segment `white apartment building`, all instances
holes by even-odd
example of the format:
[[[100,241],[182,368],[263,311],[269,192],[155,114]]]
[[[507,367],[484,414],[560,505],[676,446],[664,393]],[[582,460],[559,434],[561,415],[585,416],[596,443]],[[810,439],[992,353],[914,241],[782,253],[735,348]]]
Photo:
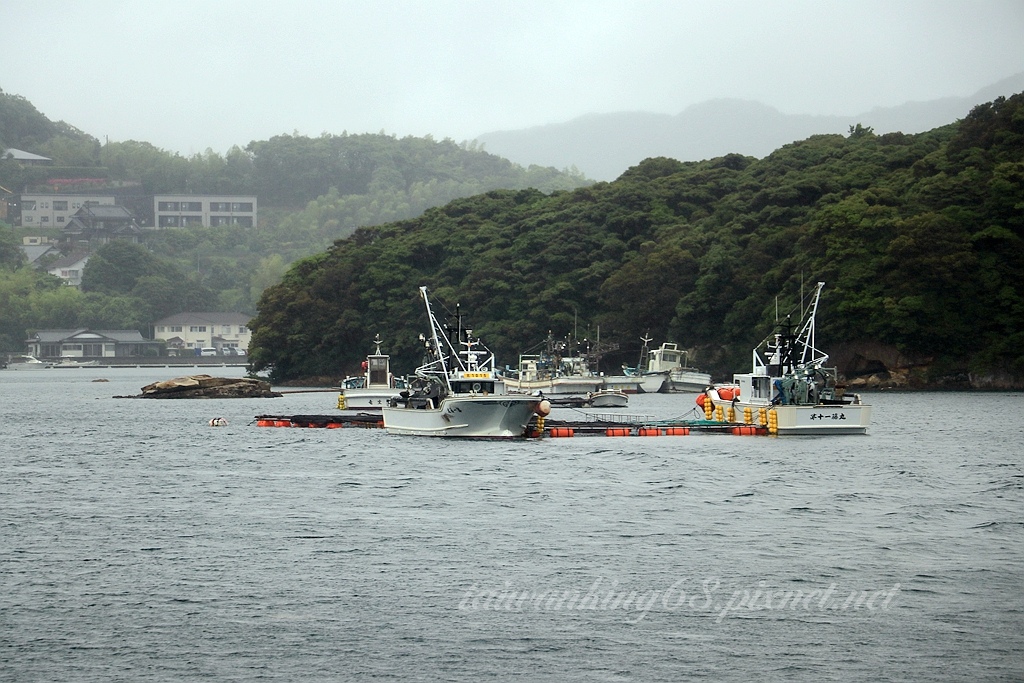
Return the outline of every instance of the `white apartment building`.
[[[91,195],[21,194],[20,199],[21,227],[48,228],[62,228],[78,210],[87,205],[115,205],[115,196]]]
[[[154,338],[166,342],[169,349],[190,350],[206,348],[215,348],[220,352],[229,349],[247,350],[251,339],[251,332],[247,326],[251,316],[235,312],[185,312],[163,318],[154,323]]]
[[[207,227],[227,225],[239,225],[253,228],[257,222],[257,200],[256,196],[216,195],[155,195],[153,200],[154,204],[154,224],[157,229],[180,227],[199,226]]]

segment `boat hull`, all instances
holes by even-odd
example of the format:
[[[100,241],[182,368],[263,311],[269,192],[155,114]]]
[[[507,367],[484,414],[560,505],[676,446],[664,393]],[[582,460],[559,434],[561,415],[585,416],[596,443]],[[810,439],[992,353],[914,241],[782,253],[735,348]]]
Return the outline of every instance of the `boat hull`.
[[[383,409],[391,399],[399,395],[400,389],[386,388],[382,389],[343,389],[339,396],[339,402],[338,409],[343,410],[369,410],[378,411]]]
[[[52,369],[56,366],[48,363],[26,363],[18,362],[9,364],[4,368],[8,370],[21,371],[32,371]]]
[[[711,376],[705,373],[683,370],[679,370],[670,372],[668,380],[668,387],[665,391],[672,393],[678,393],[701,392],[711,385]]]
[[[385,406],[382,411],[385,430],[390,434],[425,436],[473,438],[517,438],[525,436],[527,426],[539,403],[539,399],[535,397],[503,395],[485,396],[458,396],[442,399],[438,408],[416,408],[401,406]]]
[[[592,377],[577,377],[565,376],[556,378],[537,380],[523,380],[511,378],[506,378],[504,382],[507,390],[527,394],[539,392],[550,395],[573,394],[582,394],[599,391],[604,384],[604,378],[596,376]]]
[[[588,403],[591,407],[598,408],[623,408],[628,406],[628,396],[624,392],[612,391],[604,391],[593,394],[589,399]]]
[[[866,434],[871,420],[871,405],[863,404],[777,405],[749,402],[739,400],[729,401],[715,397],[712,390],[712,400],[715,407],[722,407],[725,412],[731,407],[734,411],[734,421],[744,422],[744,409],[750,407],[753,421],[757,424],[759,417],[759,410],[763,408],[774,411],[777,419],[777,434],[781,436],[810,435],[833,435]]]
[[[870,423],[871,405],[816,405],[814,406],[776,406],[775,409],[778,420],[778,435],[806,435],[865,434]]]

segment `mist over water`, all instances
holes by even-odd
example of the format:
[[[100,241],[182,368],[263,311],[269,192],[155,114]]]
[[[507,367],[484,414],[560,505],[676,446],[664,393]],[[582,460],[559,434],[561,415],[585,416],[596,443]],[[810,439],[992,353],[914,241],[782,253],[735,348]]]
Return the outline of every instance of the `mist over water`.
[[[1024,394],[867,394],[875,420],[867,436],[783,438],[706,435],[481,442],[389,436],[383,430],[258,428],[255,415],[334,413],[335,393],[296,393],[277,399],[121,400],[149,382],[190,372],[172,369],[80,369],[0,373],[0,680],[338,680],[362,678],[405,680],[682,680],[1001,680],[1024,677],[1024,595],[1019,588],[1024,542],[1024,475],[1019,446],[1024,436]],[[690,413],[693,395],[631,396],[629,412],[668,418]],[[230,423],[219,429],[206,424],[219,415]]]

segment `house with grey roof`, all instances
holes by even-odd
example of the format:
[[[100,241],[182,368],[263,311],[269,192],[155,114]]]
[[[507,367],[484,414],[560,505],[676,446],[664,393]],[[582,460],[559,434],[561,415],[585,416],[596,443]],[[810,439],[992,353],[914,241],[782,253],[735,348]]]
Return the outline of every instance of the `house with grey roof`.
[[[13,159],[23,165],[47,165],[53,163],[52,159],[15,148],[8,148],[3,151],[3,157]]]
[[[62,229],[65,240],[71,244],[86,245],[95,248],[116,239],[124,239],[137,243],[141,230],[131,212],[122,205],[90,205],[81,206]]]
[[[90,256],[87,252],[78,252],[65,256],[61,257],[51,265],[47,272],[62,279],[69,286],[80,288],[82,283],[82,277],[85,266],[89,260]]]
[[[138,330],[91,330],[87,328],[40,330],[27,337],[26,344],[29,354],[40,359],[132,357],[159,356],[164,346],[164,342],[144,339]]]
[[[35,267],[39,266],[39,260],[45,256],[51,256],[55,255],[59,257],[61,253],[54,245],[46,243],[38,244],[24,244],[20,247],[25,255],[27,263]]]

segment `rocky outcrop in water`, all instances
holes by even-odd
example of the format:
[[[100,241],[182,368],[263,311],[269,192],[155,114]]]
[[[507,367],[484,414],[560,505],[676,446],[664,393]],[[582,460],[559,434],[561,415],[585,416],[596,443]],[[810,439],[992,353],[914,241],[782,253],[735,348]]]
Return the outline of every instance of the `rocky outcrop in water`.
[[[135,398],[157,398],[170,399],[193,398],[250,398],[281,397],[281,393],[272,391],[269,382],[253,378],[220,378],[201,374],[182,377],[150,384],[142,387],[142,393]]]

